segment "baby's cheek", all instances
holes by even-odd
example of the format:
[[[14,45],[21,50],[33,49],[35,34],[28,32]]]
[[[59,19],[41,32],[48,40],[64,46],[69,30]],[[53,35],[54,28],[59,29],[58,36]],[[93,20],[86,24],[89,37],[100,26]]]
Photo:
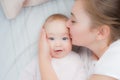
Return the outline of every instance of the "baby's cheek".
[[[72,44],[70,42],[67,47],[67,50],[70,51],[71,51],[72,47]]]

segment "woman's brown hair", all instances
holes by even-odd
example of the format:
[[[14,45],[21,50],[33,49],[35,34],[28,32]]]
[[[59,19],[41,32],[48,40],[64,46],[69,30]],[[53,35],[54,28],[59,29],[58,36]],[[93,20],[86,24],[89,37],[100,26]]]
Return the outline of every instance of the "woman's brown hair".
[[[85,2],[85,6],[84,6],[87,12],[90,16],[94,24],[93,24],[94,26],[107,25],[110,27],[111,32],[110,39],[112,41],[116,41],[114,40],[120,39],[120,0],[82,0]]]

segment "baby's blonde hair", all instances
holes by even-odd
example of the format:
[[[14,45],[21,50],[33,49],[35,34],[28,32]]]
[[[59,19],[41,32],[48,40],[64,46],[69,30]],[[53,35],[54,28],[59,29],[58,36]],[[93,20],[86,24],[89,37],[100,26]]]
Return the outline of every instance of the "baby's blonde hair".
[[[45,28],[48,23],[56,20],[61,20],[67,22],[68,18],[68,17],[62,14],[54,14],[50,16],[45,20],[45,22],[43,26]]]

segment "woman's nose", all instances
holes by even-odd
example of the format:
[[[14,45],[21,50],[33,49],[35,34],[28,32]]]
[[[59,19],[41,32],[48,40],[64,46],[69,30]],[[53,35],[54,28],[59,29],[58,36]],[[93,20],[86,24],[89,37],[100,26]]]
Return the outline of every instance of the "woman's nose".
[[[70,24],[71,20],[70,18],[66,23],[66,25],[69,29],[70,28]]]

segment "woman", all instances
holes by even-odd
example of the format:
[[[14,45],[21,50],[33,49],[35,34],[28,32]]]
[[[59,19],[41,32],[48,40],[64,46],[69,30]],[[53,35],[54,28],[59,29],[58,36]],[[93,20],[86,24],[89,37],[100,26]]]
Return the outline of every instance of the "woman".
[[[72,42],[74,45],[83,46],[89,48],[98,58],[98,60],[94,68],[94,72],[93,75],[87,80],[119,80],[120,78],[120,63],[118,63],[116,62],[120,60],[120,37],[120,0],[76,0],[71,13],[71,18],[67,23],[68,28],[70,28],[71,38],[72,38]],[[51,65],[49,52],[49,48],[45,40],[46,36],[45,32],[43,31],[41,36],[40,51],[40,56],[39,54],[40,60],[40,67],[42,75],[42,80],[58,80],[58,79]],[[43,50],[43,47],[41,50],[41,46],[45,46]],[[52,75],[48,75],[49,72]]]

